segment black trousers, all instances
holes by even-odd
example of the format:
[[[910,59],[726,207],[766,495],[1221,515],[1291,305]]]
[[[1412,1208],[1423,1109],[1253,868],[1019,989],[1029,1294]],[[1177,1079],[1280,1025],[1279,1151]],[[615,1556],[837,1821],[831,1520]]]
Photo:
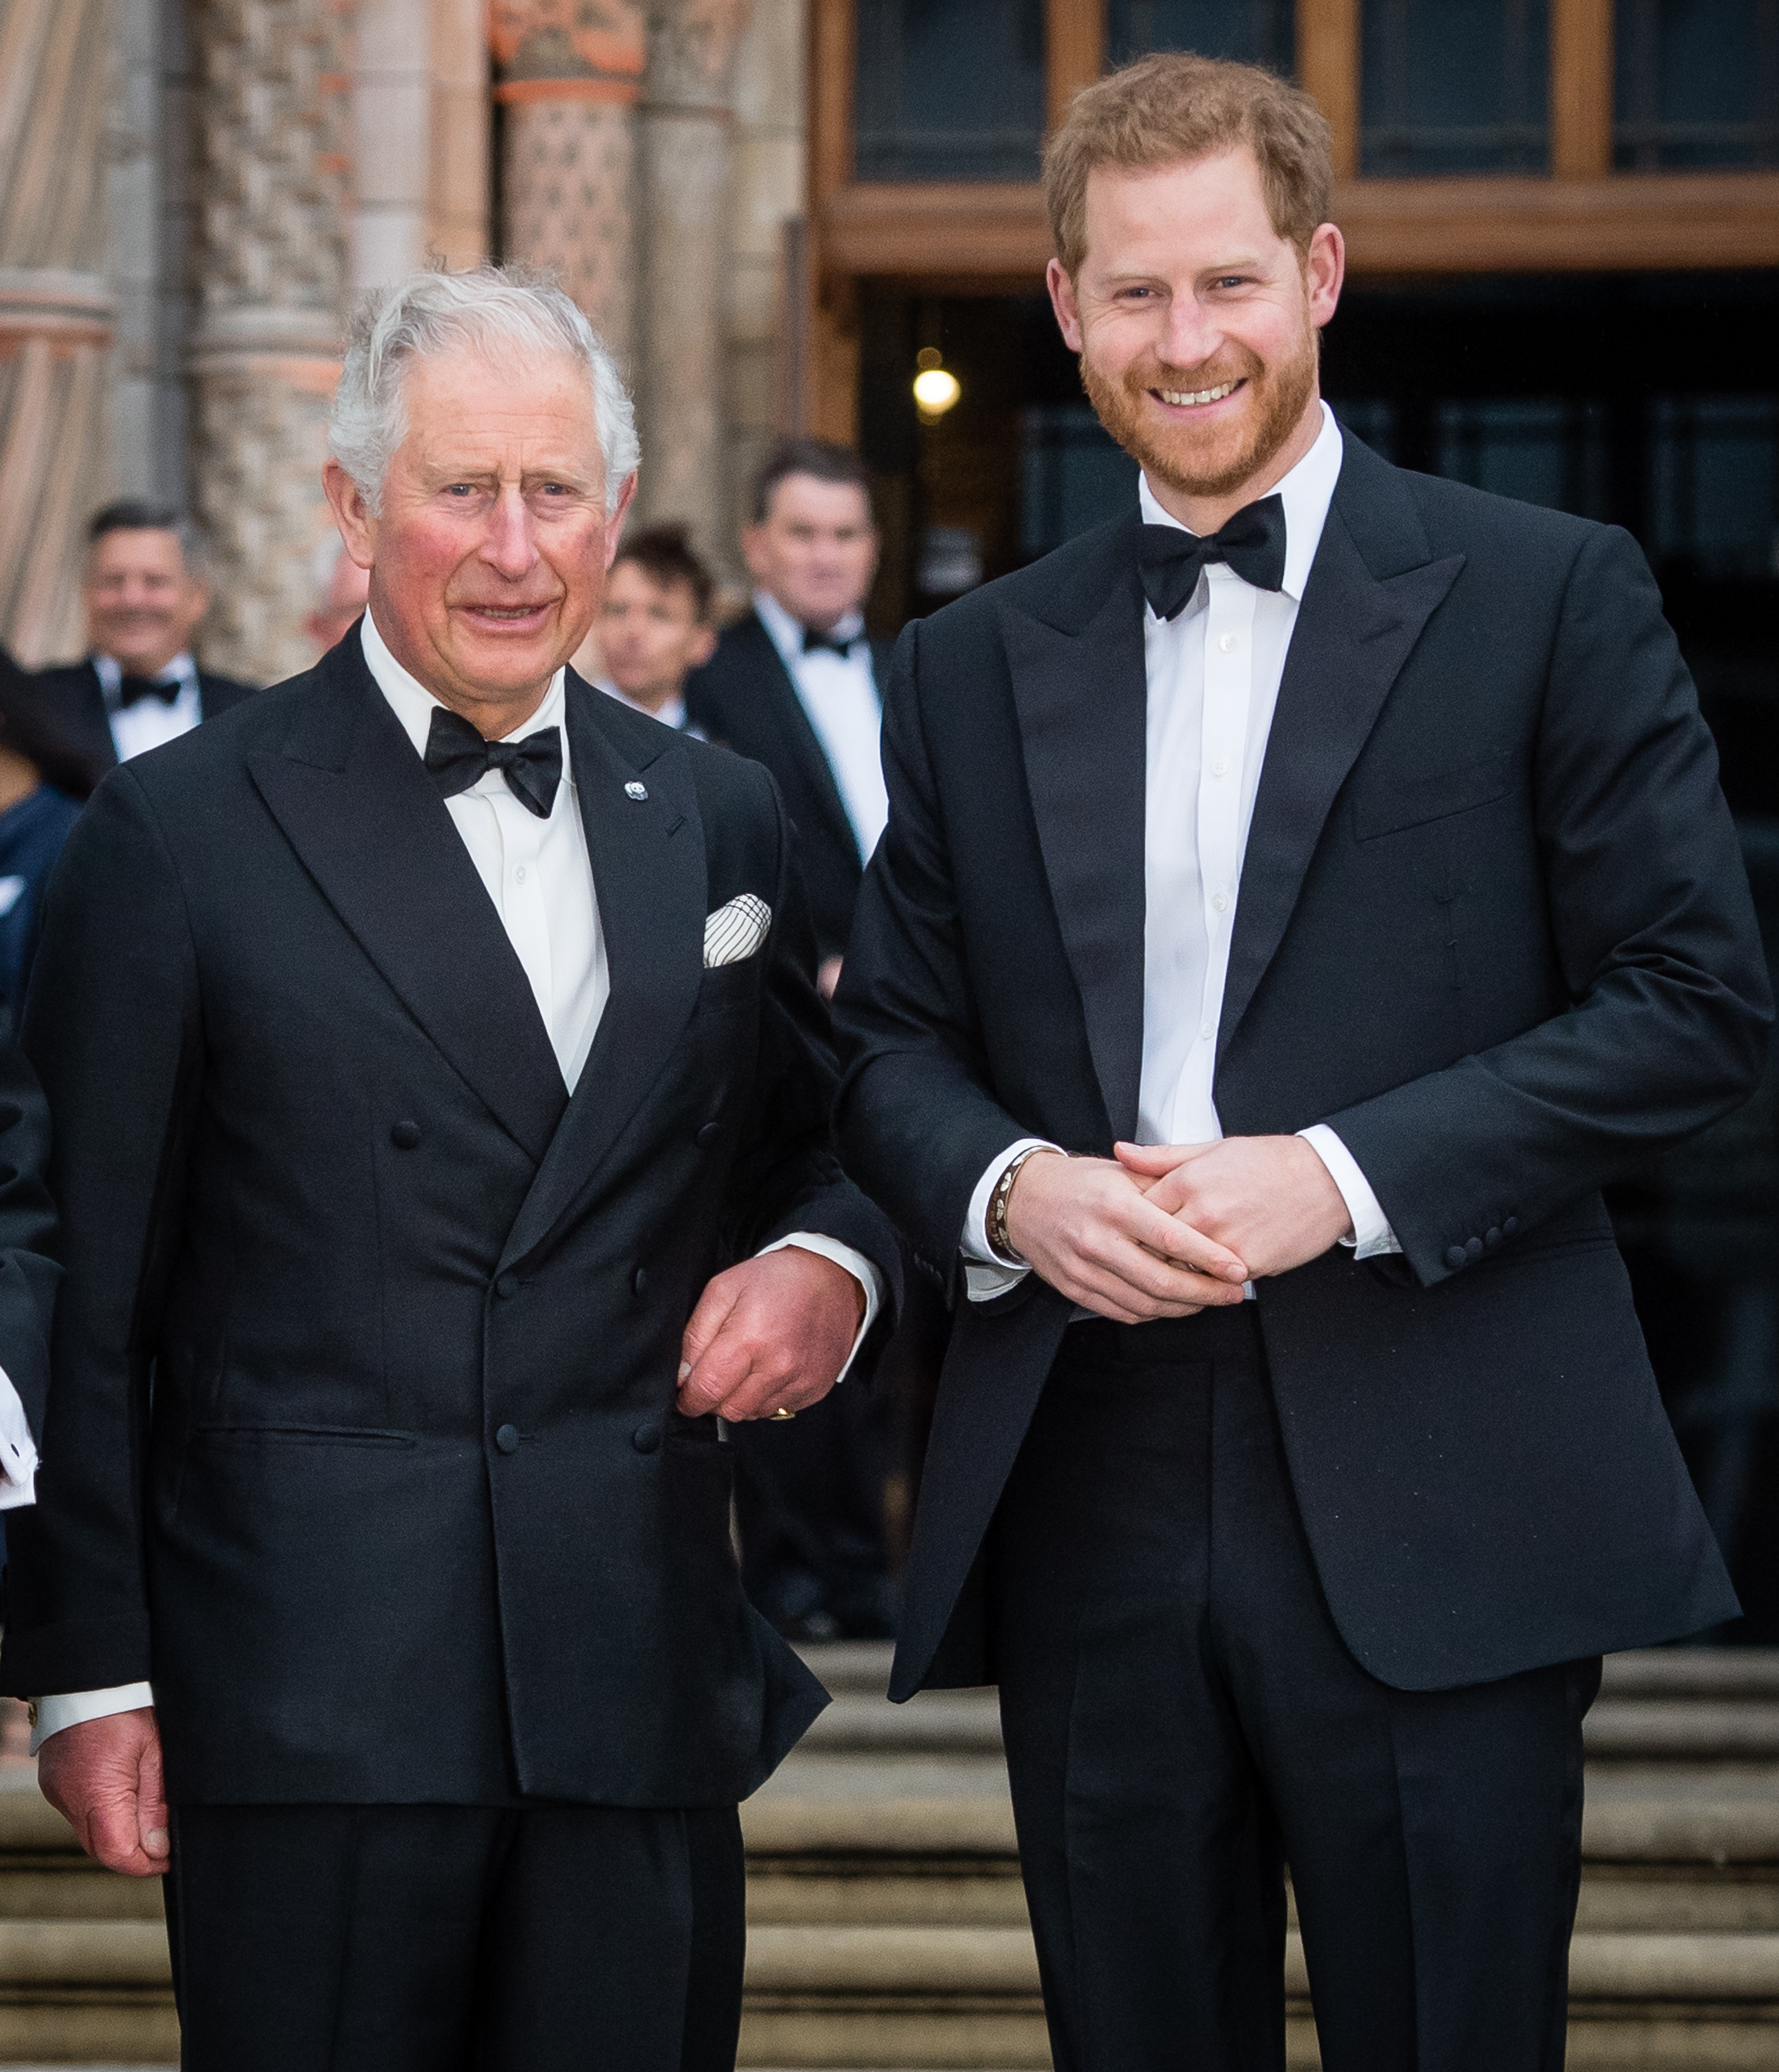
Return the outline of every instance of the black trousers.
[[[1583,1716],[1599,1687],[1598,1659],[1446,1692],[1401,1692],[1370,1678],[1346,1651],[1321,1597],[1289,1485],[1253,1305],[1132,1329],[1099,1322],[1070,1327],[997,1514],[989,1572],[1000,1700],[1021,1854],[1058,2072],[1280,2072],[1284,2066],[1284,1865],[1290,1864],[1325,2072],[1554,2072],[1563,2064],[1567,1952],[1580,1881]]]
[[[553,1804],[517,1810],[448,1806],[187,1806],[174,1809],[167,1910],[185,2072],[733,2072],[745,1942],[743,1852],[736,1810],[637,1810]]]

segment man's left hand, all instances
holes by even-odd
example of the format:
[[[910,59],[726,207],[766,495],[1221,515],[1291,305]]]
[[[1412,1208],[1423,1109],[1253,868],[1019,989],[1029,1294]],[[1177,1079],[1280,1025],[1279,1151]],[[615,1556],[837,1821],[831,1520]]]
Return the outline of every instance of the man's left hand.
[[[795,1412],[813,1405],[829,1392],[848,1359],[865,1312],[865,1293],[852,1274],[826,1257],[791,1246],[746,1261],[717,1276],[708,1285],[684,1331],[677,1404],[690,1417],[714,1413],[732,1422],[769,1417],[779,1408]]]
[[[1352,1230],[1349,1211],[1328,1169],[1309,1142],[1293,1135],[1231,1138],[1196,1145],[1140,1147],[1121,1142],[1115,1146],[1116,1158],[1138,1180],[1148,1182],[1147,1199],[1236,1252],[1255,1278],[1280,1275],[1322,1255]]]

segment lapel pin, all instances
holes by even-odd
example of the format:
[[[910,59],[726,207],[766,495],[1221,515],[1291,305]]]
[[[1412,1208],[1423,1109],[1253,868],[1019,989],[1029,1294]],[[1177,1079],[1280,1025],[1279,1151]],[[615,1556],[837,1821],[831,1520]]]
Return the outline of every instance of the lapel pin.
[[[639,802],[646,801],[648,796],[646,786],[640,781],[632,780],[626,783],[624,789],[627,796],[632,800]]]

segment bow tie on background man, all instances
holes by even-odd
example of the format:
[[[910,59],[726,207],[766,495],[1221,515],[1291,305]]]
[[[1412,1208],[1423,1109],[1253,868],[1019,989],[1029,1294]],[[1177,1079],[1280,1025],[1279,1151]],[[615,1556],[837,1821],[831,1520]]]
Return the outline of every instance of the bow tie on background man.
[[[848,659],[853,648],[861,636],[857,634],[844,639],[832,631],[824,633],[806,625],[803,630],[801,652],[805,655],[817,652],[828,652],[844,660]]]
[[[512,794],[530,812],[542,820],[549,818],[561,777],[562,758],[560,730],[554,726],[542,729],[518,742],[487,741],[466,718],[441,706],[433,712],[424,763],[442,797],[448,799],[470,789],[491,769],[501,772]]]
[[[1207,563],[1222,561],[1255,588],[1276,592],[1283,587],[1286,556],[1286,523],[1282,497],[1275,494],[1238,511],[1217,533],[1202,536],[1174,527],[1144,524],[1139,550],[1140,573],[1145,594],[1158,619],[1170,620],[1186,607],[1196,590],[1201,569]]]
[[[183,688],[183,680],[178,676],[165,680],[125,674],[120,678],[118,699],[120,709],[127,709],[145,700],[154,698],[170,708],[178,701]]]

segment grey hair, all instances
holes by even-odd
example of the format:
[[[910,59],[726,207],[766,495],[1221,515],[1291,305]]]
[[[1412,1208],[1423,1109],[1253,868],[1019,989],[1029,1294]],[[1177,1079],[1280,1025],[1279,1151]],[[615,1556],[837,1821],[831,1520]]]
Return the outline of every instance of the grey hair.
[[[499,350],[566,354],[585,370],[591,388],[603,466],[607,515],[615,512],[623,483],[639,463],[634,407],[612,356],[582,312],[548,273],[520,266],[484,265],[454,273],[440,269],[419,271],[365,298],[354,314],[328,430],[328,451],[351,478],[375,515],[380,511],[381,487],[392,457],[407,435],[402,372],[410,359],[465,347],[495,356]]]

